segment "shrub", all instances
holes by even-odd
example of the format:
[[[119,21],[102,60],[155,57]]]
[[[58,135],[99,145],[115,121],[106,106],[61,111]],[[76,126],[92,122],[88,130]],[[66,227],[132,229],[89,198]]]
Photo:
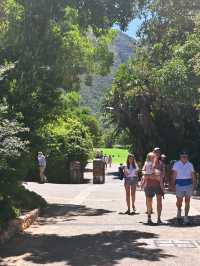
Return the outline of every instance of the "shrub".
[[[22,155],[27,151],[27,142],[20,139],[19,135],[25,133],[26,129],[21,126],[15,121],[10,121],[0,117],[0,218],[0,225],[3,225],[6,221],[19,215],[20,211],[15,205],[13,199],[13,195],[17,186],[18,186],[18,182],[22,173],[21,162],[22,164],[23,159]]]
[[[15,121],[10,121],[0,117],[0,227],[5,226],[8,220],[15,218],[20,215],[22,209],[30,210],[37,207],[44,207],[46,203],[41,197],[33,192],[27,191],[24,187],[20,186],[20,182],[19,181],[23,179],[27,172],[27,167],[25,163],[25,159],[29,155],[27,147],[29,142],[22,140],[28,130]]]
[[[92,140],[89,130],[76,119],[67,118],[69,119],[60,119],[58,121],[43,128],[43,136],[45,139],[47,147],[48,158],[47,169],[48,180],[52,182],[66,183],[69,182],[69,166],[70,162],[75,161],[79,161],[83,169],[91,155],[93,147]]]
[[[32,191],[27,190],[27,189],[22,186],[18,186],[20,187],[17,187],[14,194],[13,195],[13,200],[15,204],[16,208],[22,209],[25,210],[32,210],[36,208],[45,208],[47,205],[46,201],[39,195]]]
[[[5,226],[7,222],[8,221],[15,218],[19,216],[21,212],[19,211],[21,210],[15,207],[10,199],[6,197],[5,197],[0,200],[0,228]]]

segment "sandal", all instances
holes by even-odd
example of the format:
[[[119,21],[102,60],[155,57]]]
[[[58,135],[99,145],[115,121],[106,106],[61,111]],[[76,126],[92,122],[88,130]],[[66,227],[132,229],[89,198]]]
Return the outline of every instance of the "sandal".
[[[130,213],[131,215],[130,210],[128,210],[123,214],[127,214],[130,215]]]

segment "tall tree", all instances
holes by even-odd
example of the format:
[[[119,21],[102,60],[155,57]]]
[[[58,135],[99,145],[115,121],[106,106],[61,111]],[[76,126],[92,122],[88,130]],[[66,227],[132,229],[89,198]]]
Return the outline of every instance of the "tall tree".
[[[0,27],[2,30],[0,36],[0,53],[1,65],[12,64],[13,67],[9,69],[5,72],[0,84],[1,88],[1,98],[6,98],[12,115],[18,113],[22,113],[25,124],[33,130],[37,129],[41,125],[55,117],[59,103],[61,88],[67,91],[71,89],[77,89],[79,86],[81,74],[95,72],[103,74],[107,73],[112,63],[112,55],[108,50],[108,43],[113,39],[113,33],[108,31],[114,23],[117,23],[123,28],[127,27],[128,23],[138,10],[138,3],[143,1],[121,1],[123,0],[111,1],[72,0],[68,1],[64,0],[59,1],[53,0],[11,0],[3,0],[1,3],[1,14]],[[90,32],[94,32],[98,38],[93,38]]]
[[[193,1],[193,5],[183,5],[183,1],[152,1],[146,10],[147,20],[144,24],[141,30],[141,37],[139,41],[140,47],[133,58],[128,64],[121,67],[115,79],[112,89],[105,102],[105,105],[112,107],[111,117],[119,130],[128,130],[132,141],[134,150],[140,158],[144,158],[145,153],[149,151],[154,145],[160,145],[168,154],[170,158],[174,158],[179,150],[184,147],[189,149],[197,160],[200,143],[199,138],[200,127],[199,120],[199,113],[197,107],[199,100],[199,90],[200,82],[198,68],[198,60],[200,49],[198,25],[199,18],[195,16],[200,8],[197,1]],[[188,13],[186,13],[185,8],[187,9]]]

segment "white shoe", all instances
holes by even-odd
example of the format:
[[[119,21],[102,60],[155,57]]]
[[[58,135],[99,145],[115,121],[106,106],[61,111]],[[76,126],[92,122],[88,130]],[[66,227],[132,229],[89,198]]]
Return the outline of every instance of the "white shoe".
[[[190,224],[190,221],[188,216],[184,216],[184,224],[186,225]]]
[[[181,209],[179,210],[178,208],[177,213],[177,218],[178,220],[181,219]]]

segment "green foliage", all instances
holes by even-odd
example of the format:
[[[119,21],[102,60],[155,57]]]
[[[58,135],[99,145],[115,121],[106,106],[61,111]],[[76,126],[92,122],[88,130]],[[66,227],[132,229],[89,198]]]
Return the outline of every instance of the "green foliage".
[[[200,138],[200,134],[199,113],[197,109],[200,101],[199,94],[200,81],[199,70],[199,59],[200,48],[198,22],[199,24],[199,16],[193,17],[186,14],[188,12],[195,15],[200,8],[198,4],[196,9],[191,5],[184,6],[182,1],[151,1],[151,4],[147,6],[145,12],[153,11],[143,25],[140,32],[140,47],[128,65],[122,65],[117,73],[111,90],[106,97],[104,107],[109,106],[114,108],[110,113],[111,119],[117,126],[118,131],[128,131],[132,144],[132,150],[136,153],[139,158],[144,159],[145,154],[155,146],[161,146],[162,150],[167,153],[170,159],[175,159],[179,150],[185,148],[191,152],[193,160],[197,162],[199,156]]]
[[[87,127],[89,131],[93,141],[93,145],[97,147],[98,146],[100,141],[101,141],[101,131],[100,124],[96,116],[91,114],[91,111],[87,108],[81,106],[81,97],[79,93],[74,91],[72,91],[68,93],[63,93],[61,96],[62,99],[62,103],[60,107],[62,111],[62,115],[61,116],[63,119],[70,118],[78,120],[81,123],[86,127]]]
[[[64,94],[70,91],[79,89],[81,81],[85,76],[88,82],[92,73],[103,75],[108,73],[113,62],[113,54],[109,51],[108,46],[116,34],[111,28],[114,23],[119,24],[122,28],[126,28],[129,22],[138,12],[138,8],[147,1],[128,0],[130,1],[118,0],[95,1],[87,0],[60,0],[1,0],[0,5],[0,103],[7,103],[7,115],[0,117],[0,216],[2,222],[19,214],[19,209],[23,207],[32,208],[38,204],[44,205],[39,199],[37,202],[36,196],[26,191],[20,191],[18,181],[27,176],[29,166],[34,167],[32,162],[38,149],[43,149],[49,152],[49,165],[51,176],[57,177],[61,171],[60,178],[64,183],[69,162],[73,160],[80,160],[84,167],[89,157],[92,146],[92,141],[97,144],[100,136],[99,126],[95,118],[91,116],[88,110],[79,108],[80,97],[74,93],[66,101]],[[27,153],[27,138],[30,142],[31,153]],[[29,134],[26,127],[30,129]]]
[[[92,140],[88,128],[81,124],[77,119],[68,118],[66,119],[60,119],[54,123],[49,124],[43,129],[42,134],[46,142],[47,147],[48,159],[48,170],[47,168],[48,175],[48,179],[53,182],[58,182],[65,183],[69,182],[69,166],[70,162],[75,161],[80,161],[83,168],[86,164],[91,155],[93,147]]]
[[[120,21],[117,13],[119,12],[114,3],[106,3],[109,7],[113,6],[114,10],[116,11],[115,15],[107,13],[105,17],[102,16],[106,9],[105,3],[98,3],[96,7],[89,1],[85,1],[84,6],[78,1],[40,1],[29,0],[25,1],[12,0],[14,1],[4,0],[1,4],[1,14],[0,27],[2,31],[0,35],[0,58],[3,66],[10,62],[13,67],[5,71],[0,84],[2,88],[1,97],[7,100],[11,114],[22,113],[23,117],[23,121],[30,129],[35,131],[49,121],[55,118],[58,114],[60,102],[61,88],[67,91],[74,89],[78,89],[80,84],[80,75],[93,73],[106,75],[109,71],[110,67],[113,61],[113,55],[108,49],[108,45],[115,36],[114,32],[109,30],[115,21],[124,26],[129,21]],[[130,1],[128,6],[122,8],[123,12],[131,13],[128,9],[135,1]],[[93,30],[97,34],[96,38],[93,38]],[[123,1],[119,1],[119,6],[122,6]],[[96,9],[98,5],[100,10]]]
[[[0,109],[0,226],[4,226],[11,219],[15,218],[20,215],[22,209],[30,210],[37,207],[45,207],[45,201],[39,196],[32,192],[28,191],[20,185],[20,181],[22,181],[27,174],[26,158],[29,157],[28,146],[29,142],[26,140],[29,132],[28,128],[25,128],[15,120],[12,121],[7,119],[7,109],[5,106],[1,106]]]
[[[28,142],[21,139],[19,136],[27,132],[27,129],[23,128],[18,122],[14,121],[10,121],[0,116],[0,173],[0,195],[7,196],[12,196],[12,188],[16,188],[15,187],[22,173],[20,167],[23,161],[23,157],[27,150],[27,146]]]
[[[18,217],[21,213],[19,209],[15,208],[8,198],[5,198],[0,200],[0,211],[1,209],[0,213],[1,217],[0,215],[0,226],[2,227],[6,226],[6,223],[10,220],[15,218]]]
[[[45,208],[47,205],[46,201],[40,196],[34,192],[26,189],[22,186],[18,186],[20,187],[17,187],[13,194],[13,199],[15,203],[15,207],[19,209],[30,210],[32,210],[36,208]]]

